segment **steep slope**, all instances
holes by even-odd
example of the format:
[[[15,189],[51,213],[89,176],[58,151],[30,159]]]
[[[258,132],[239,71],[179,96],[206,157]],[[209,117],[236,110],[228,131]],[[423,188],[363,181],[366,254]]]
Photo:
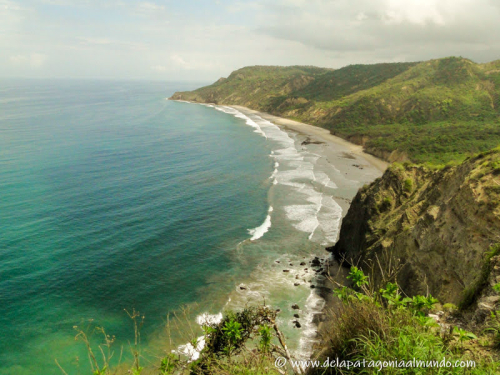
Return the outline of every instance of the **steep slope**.
[[[171,98],[202,102],[214,102],[220,104],[236,104],[328,128],[332,133],[364,146],[367,151],[389,161],[407,160],[438,163],[465,157],[469,152],[479,152],[496,147],[500,140],[500,61],[477,65],[468,59],[451,57],[427,62],[365,65],[354,65],[335,70],[306,67],[247,67],[234,72],[226,79],[222,79],[212,85],[190,92],[176,93]]]
[[[363,268],[370,273],[372,280],[380,285],[391,279],[396,279],[406,294],[410,295],[431,293],[444,303],[454,303],[465,308],[476,302],[486,285],[491,268],[489,264],[492,256],[498,254],[499,248],[495,245],[500,242],[500,151],[496,149],[469,159],[457,166],[434,171],[421,166],[392,165],[381,178],[358,192],[342,224],[339,240],[336,245],[329,249],[338,260],[344,259]]]
[[[222,78],[213,84],[190,92],[185,92],[175,93],[171,98],[199,102],[208,102],[220,104],[233,104],[247,106],[259,110],[263,110],[270,98],[283,95],[287,95],[306,86],[317,78],[332,70],[323,68],[296,66],[286,67],[260,66],[255,66],[251,67],[246,67],[233,72],[228,78]]]
[[[309,107],[317,101],[330,101],[366,89],[373,87],[405,71],[416,63],[395,63],[391,64],[363,65],[353,65],[337,70],[304,66],[279,67],[275,66],[258,66],[246,67],[233,72],[228,78],[222,78],[213,84],[190,92],[181,92],[173,94],[172,99],[186,100],[198,102],[209,102],[221,104],[231,104],[247,106],[251,108],[276,114],[281,114],[285,110],[290,110],[296,108]]]

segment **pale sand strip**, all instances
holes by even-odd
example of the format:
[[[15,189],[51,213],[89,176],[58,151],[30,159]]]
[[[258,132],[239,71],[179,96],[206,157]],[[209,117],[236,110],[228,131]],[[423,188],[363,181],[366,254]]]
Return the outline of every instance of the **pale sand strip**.
[[[245,114],[255,114],[275,124],[305,135],[312,139],[310,140],[324,142],[332,146],[338,145],[348,149],[351,152],[356,155],[361,157],[377,169],[383,172],[387,169],[389,163],[378,158],[363,151],[363,147],[359,145],[356,145],[341,138],[333,135],[326,129],[288,119],[261,112],[237,105],[231,105],[228,107],[232,107]]]

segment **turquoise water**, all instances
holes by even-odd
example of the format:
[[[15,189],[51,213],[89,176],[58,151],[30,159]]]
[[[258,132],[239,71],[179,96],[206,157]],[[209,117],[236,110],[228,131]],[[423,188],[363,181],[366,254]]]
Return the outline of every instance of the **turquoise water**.
[[[159,356],[173,349],[187,353],[186,343],[202,333],[197,323],[205,316],[217,316],[222,311],[263,303],[281,310],[277,320],[294,355],[307,359],[315,339],[314,314],[321,310],[323,303],[315,287],[323,277],[307,265],[313,256],[327,257],[324,248],[336,241],[340,221],[348,201],[360,187],[381,173],[351,167],[365,162],[341,149],[333,150],[325,144],[304,143],[305,135],[287,132],[261,117],[220,106],[206,106],[165,100],[175,91],[191,89],[199,85],[151,82],[27,81],[3,81],[0,90],[0,338],[0,375],[61,374],[54,362],[56,358],[68,374],[88,374],[89,365],[83,343],[75,342],[75,325],[82,329],[103,326],[108,334],[115,335],[113,365],[121,361],[126,369],[130,364],[129,342],[133,341],[132,323],[124,310],[136,309],[146,316],[141,331],[142,365],[157,364]],[[166,330],[167,315],[174,313],[182,315],[183,330]],[[293,315],[298,313],[302,329],[296,329]],[[299,311],[290,307],[297,302]]]
[[[45,374],[60,373],[54,365],[54,357],[71,370],[68,357],[82,354],[78,345],[73,345],[73,326],[83,319],[94,319],[123,343],[130,338],[131,328],[123,309],[135,308],[146,314],[145,334],[162,325],[168,311],[199,299],[211,275],[231,268],[234,262],[226,251],[248,237],[247,228],[257,227],[266,215],[268,186],[265,182],[272,168],[265,139],[253,135],[252,130],[238,119],[202,106],[188,106],[166,101],[164,97],[176,90],[192,88],[185,84],[146,83],[9,81],[3,84],[0,93],[0,317],[0,373]]]

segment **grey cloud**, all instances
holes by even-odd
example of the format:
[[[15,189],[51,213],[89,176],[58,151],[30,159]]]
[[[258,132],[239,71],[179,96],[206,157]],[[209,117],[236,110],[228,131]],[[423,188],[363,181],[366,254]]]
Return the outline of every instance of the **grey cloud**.
[[[498,21],[500,13],[500,5],[494,0],[477,0],[473,2],[466,0],[432,0],[420,1],[420,8],[414,0],[369,0],[352,1],[338,0],[334,1],[314,0],[309,2],[273,3],[265,1],[268,15],[257,29],[261,33],[285,40],[293,41],[332,52],[372,56],[372,61],[387,56],[390,50],[393,56],[421,59],[441,56],[443,52],[462,55],[479,60],[491,60],[500,58],[500,45],[496,36],[500,34],[500,25]]]

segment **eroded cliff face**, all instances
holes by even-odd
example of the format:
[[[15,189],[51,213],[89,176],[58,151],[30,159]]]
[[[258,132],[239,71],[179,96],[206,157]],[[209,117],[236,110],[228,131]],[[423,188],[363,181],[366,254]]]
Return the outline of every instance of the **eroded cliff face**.
[[[490,261],[487,254],[491,246],[500,242],[500,151],[491,151],[465,161],[460,165],[437,170],[430,170],[421,166],[392,165],[381,178],[358,192],[343,222],[338,243],[329,249],[337,259],[345,258],[349,263],[358,265],[370,274],[376,285],[396,278],[403,291],[409,295],[430,293],[444,303],[463,304],[466,290],[477,288],[484,289],[485,285],[480,285],[485,263]],[[476,290],[478,297],[484,291]]]

